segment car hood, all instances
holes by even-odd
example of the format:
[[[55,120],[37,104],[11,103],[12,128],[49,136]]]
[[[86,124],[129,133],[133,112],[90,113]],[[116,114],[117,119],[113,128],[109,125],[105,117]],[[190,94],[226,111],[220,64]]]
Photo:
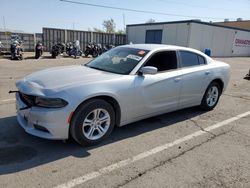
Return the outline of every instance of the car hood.
[[[66,87],[78,84],[82,85],[87,84],[92,84],[96,82],[112,80],[113,79],[119,78],[120,75],[112,73],[102,71],[86,67],[86,66],[79,65],[75,65],[73,66],[66,66],[58,67],[47,69],[33,73],[27,76],[23,79],[17,82],[16,85],[18,89],[26,93],[35,93],[33,92],[40,94],[34,90],[59,90]]]

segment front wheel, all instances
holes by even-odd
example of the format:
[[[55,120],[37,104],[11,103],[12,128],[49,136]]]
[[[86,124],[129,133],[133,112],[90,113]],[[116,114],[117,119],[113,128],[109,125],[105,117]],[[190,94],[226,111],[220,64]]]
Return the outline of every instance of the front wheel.
[[[208,87],[204,95],[202,100],[201,105],[200,105],[203,110],[212,110],[217,104],[219,100],[221,94],[221,90],[220,85],[216,82],[212,82]]]
[[[113,108],[110,104],[103,100],[99,99],[95,99],[87,102],[80,106],[76,111],[72,119],[70,126],[70,131],[71,135],[79,144],[87,146],[96,144],[100,142],[108,136],[109,136],[113,129],[115,124],[115,113]]]
[[[84,56],[87,57],[88,57],[89,53],[89,50],[85,50],[84,52]]]

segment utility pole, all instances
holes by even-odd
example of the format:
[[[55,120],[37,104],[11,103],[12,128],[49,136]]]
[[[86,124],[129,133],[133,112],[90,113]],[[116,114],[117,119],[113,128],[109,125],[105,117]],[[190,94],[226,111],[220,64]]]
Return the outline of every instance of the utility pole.
[[[73,22],[73,41],[77,40],[75,38],[75,22]]]
[[[126,29],[125,18],[125,14],[123,12],[123,19],[124,31],[125,33]]]
[[[6,50],[7,49],[8,43],[7,36],[6,25],[5,21],[5,17],[3,15],[3,25],[5,34],[5,38],[6,42],[5,40],[6,44],[5,42],[6,46]]]

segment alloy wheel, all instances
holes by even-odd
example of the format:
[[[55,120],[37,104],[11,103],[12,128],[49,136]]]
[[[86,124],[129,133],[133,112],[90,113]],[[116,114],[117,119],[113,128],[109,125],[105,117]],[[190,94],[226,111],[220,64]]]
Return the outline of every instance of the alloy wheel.
[[[110,115],[107,110],[100,108],[96,109],[95,109],[89,113],[86,117],[83,122],[82,129],[84,136],[90,140],[96,140],[100,138],[105,135],[109,128],[111,120]]]

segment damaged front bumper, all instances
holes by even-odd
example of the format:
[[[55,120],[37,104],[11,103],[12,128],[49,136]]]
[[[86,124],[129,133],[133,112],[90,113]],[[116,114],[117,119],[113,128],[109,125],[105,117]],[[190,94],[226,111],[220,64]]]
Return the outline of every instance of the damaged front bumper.
[[[59,140],[68,139],[69,123],[67,122],[67,118],[70,112],[70,110],[67,106],[62,108],[45,108],[33,106],[26,108],[27,106],[21,98],[19,92],[17,92],[16,95],[16,100],[17,120],[18,122],[25,131],[30,134],[36,136],[47,139],[57,139]]]

